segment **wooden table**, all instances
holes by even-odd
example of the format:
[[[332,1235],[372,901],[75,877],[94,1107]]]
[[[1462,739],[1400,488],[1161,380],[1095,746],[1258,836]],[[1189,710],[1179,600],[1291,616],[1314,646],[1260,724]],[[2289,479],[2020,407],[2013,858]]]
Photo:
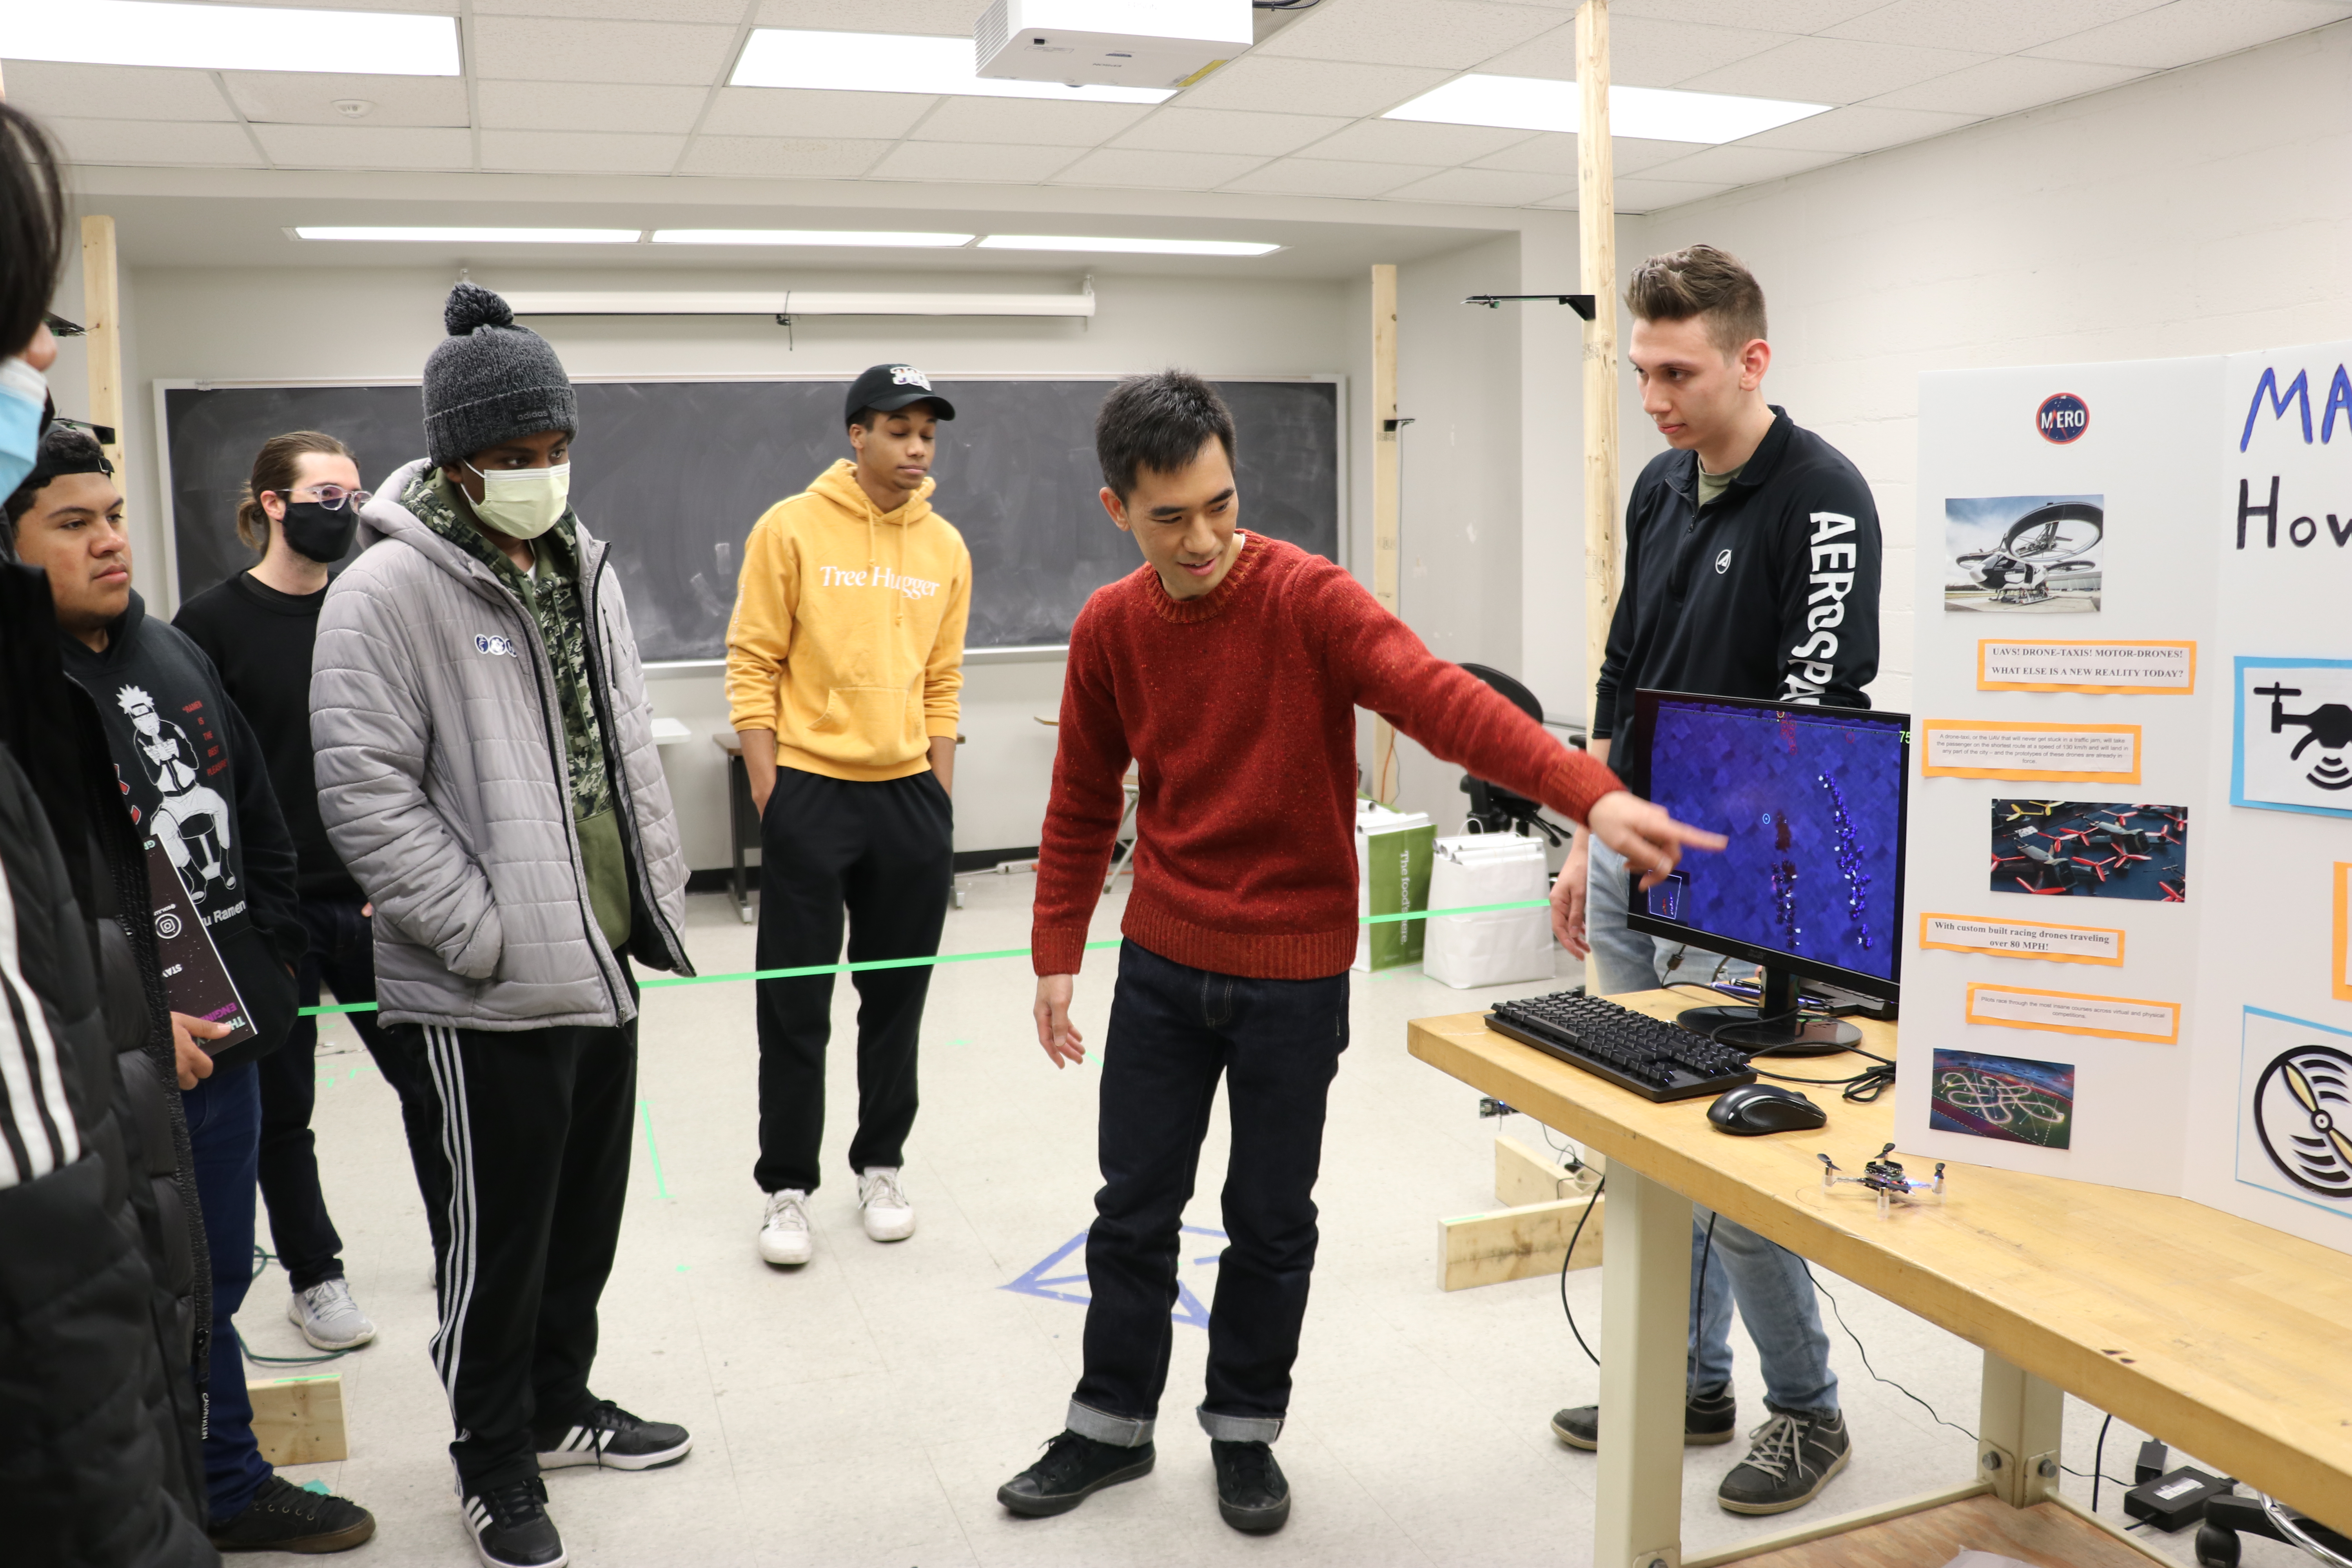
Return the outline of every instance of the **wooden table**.
[[[1410,1052],[1608,1157],[1601,1396],[1610,1436],[1600,1452],[1596,1568],[1700,1568],[1908,1511],[1905,1506],[1812,1524],[1685,1563],[1678,1549],[1692,1204],[1702,1204],[1979,1346],[1986,1352],[1978,1477],[1914,1502],[1924,1508],[1987,1490],[2015,1509],[2058,1501],[2057,1485],[2062,1389],[2154,1434],[2325,1522],[2352,1522],[2352,1258],[2177,1197],[1952,1163],[1942,1205],[1898,1206],[1885,1221],[1862,1186],[1822,1190],[1821,1152],[1852,1174],[1894,1136],[1892,1097],[1863,1106],[1809,1090],[1830,1112],[1826,1129],[1752,1138],[1726,1137],[1705,1121],[1706,1099],[1658,1105],[1488,1029],[1475,1012],[1409,1024]],[[1659,991],[1616,999],[1656,1016],[1671,1016],[1691,999]],[[1791,1062],[1793,1076],[1840,1078],[1846,1057]],[[1864,1048],[1893,1057],[1895,1026],[1864,1021]],[[1897,1152],[1916,1176],[1933,1166]]]

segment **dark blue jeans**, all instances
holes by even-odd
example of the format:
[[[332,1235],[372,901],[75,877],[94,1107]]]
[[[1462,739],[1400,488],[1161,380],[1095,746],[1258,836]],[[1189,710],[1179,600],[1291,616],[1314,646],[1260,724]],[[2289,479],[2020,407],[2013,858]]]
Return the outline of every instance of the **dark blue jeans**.
[[[205,1429],[202,1446],[211,1521],[217,1526],[242,1513],[272,1469],[258,1453],[234,1316],[245,1299],[252,1273],[257,1153],[262,1118],[257,1068],[251,1062],[218,1069],[183,1095],[199,1201],[213,1268],[212,1331]]]
[[[1222,1205],[1227,1237],[1213,1298],[1202,1426],[1214,1439],[1273,1441],[1283,1426],[1318,1236],[1314,1200],[1328,1088],[1349,1039],[1349,974],[1297,982],[1223,975],[1171,962],[1130,942],[1124,942],[1102,1060],[1097,1158],[1104,1179],[1086,1249],[1091,1297],[1084,1340],[1085,1371],[1067,1415],[1071,1430],[1130,1447],[1151,1440],[1171,1354],[1182,1213],[1194,1190],[1199,1156],[1221,1076],[1226,1081],[1232,1139]]]

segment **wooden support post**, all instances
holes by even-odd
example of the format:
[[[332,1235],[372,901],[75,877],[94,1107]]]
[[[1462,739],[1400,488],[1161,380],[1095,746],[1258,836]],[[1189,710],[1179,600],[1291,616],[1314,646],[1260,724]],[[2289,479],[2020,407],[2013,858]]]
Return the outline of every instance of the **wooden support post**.
[[[115,222],[110,216],[87,216],[82,220],[82,262],[89,397],[88,420],[112,428],[116,438],[103,448],[116,473],[116,482],[128,499],[131,492],[123,476],[123,387]]]
[[[1603,1272],[1600,1398],[1608,1432],[1598,1455],[1594,1568],[1678,1568],[1692,1249],[1692,1205],[1688,1199],[1622,1163],[1612,1168],[1604,1226],[1610,1263]]]
[[[1618,430],[1618,363],[1614,248],[1613,170],[1608,102],[1610,56],[1607,0],[1584,0],[1576,16],[1577,76],[1580,100],[1579,169],[1580,289],[1595,296],[1594,318],[1584,330],[1583,385],[1586,570],[1586,693],[1592,692],[1603,658],[1616,595],[1619,520]]]
[[[1401,463],[1397,362],[1397,268],[1388,263],[1371,267],[1373,464],[1373,590],[1377,602],[1392,615],[1399,614],[1399,566],[1401,498]],[[1370,795],[1384,805],[1394,805],[1397,792],[1396,736],[1386,719],[1375,718]]]
[[[1446,1291],[1561,1273],[1571,1239],[1575,1242],[1571,1268],[1593,1268],[1603,1262],[1607,1199],[1580,1195],[1514,1206],[1489,1213],[1441,1220],[1440,1285]]]
[[[1545,1152],[1539,1152],[1507,1134],[1498,1134],[1496,1141],[1496,1194],[1497,1203],[1515,1207],[1586,1195],[1593,1190],[1606,1168],[1605,1156],[1588,1155],[1581,1172],[1572,1173]]]
[[[1980,1397],[1979,1473],[2001,1500],[2018,1509],[2032,1506],[2058,1491],[2063,1394],[2056,1385],[2019,1369],[1990,1351],[1985,1351]]]
[[[340,1374],[330,1374],[248,1383],[247,1390],[253,1411],[252,1427],[263,1458],[276,1468],[343,1460],[348,1455]]]

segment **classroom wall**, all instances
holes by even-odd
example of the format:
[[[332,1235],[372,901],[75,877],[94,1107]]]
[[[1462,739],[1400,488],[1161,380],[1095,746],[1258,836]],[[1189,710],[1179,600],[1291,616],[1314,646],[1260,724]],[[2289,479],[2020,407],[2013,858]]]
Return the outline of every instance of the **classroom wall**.
[[[769,322],[737,319],[614,318],[550,321],[542,327],[573,374],[814,373],[847,376],[878,361],[906,359],[934,372],[1139,372],[1177,362],[1214,375],[1345,373],[1361,324],[1344,315],[1345,287],[1328,282],[1229,282],[1194,278],[1118,275],[1097,279],[1099,314],[1091,321],[802,319],[792,338]],[[161,605],[163,531],[152,413],[155,379],[276,380],[415,376],[440,332],[440,305],[453,279],[439,269],[179,269],[137,268],[125,279],[134,529],[142,584]],[[1061,662],[969,665],[958,768],[957,847],[971,851],[1034,845],[1049,785],[1053,732],[1034,721],[1057,710]],[[723,762],[708,736],[728,727],[719,675],[682,670],[652,682],[655,712],[687,723],[693,740],[664,750],[691,867],[701,870],[728,864]],[[774,274],[576,272],[479,268],[476,280],[501,289],[694,287],[709,290],[772,285]],[[939,275],[795,273],[795,287],[936,289]],[[1075,289],[1076,274],[1043,271],[958,281],[960,286],[1029,292]]]
[[[1888,543],[1878,706],[1907,710],[1912,684],[1917,378],[1924,370],[2139,359],[2231,352],[2352,337],[2352,183],[2343,174],[2352,148],[2352,22],[2110,90],[1648,217],[1624,220],[1620,263],[1702,239],[1733,249],[1757,271],[1769,294],[1775,353],[1769,395],[1853,457],[1873,484]],[[1660,445],[1628,394],[1623,468],[1628,479]]]

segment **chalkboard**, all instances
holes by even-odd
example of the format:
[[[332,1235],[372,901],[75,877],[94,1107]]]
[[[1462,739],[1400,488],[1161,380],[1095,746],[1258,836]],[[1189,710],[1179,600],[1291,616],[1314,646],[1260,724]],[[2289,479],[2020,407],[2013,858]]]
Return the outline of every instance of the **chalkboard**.
[[[757,517],[848,452],[841,417],[846,381],[581,381],[572,499],[584,522],[611,544],[646,660],[720,658],[745,538]],[[1135,546],[1101,511],[1091,426],[1109,378],[940,380],[960,417],[942,425],[933,504],[961,530],[974,560],[970,648],[1061,644],[1088,594],[1140,564]],[[233,528],[238,493],[261,443],[276,433],[310,427],[336,435],[355,451],[363,483],[374,486],[425,451],[415,384],[166,387],[163,393],[177,591],[184,601],[251,563]],[[1339,387],[1334,382],[1297,379],[1219,382],[1236,418],[1243,527],[1339,559]]]

